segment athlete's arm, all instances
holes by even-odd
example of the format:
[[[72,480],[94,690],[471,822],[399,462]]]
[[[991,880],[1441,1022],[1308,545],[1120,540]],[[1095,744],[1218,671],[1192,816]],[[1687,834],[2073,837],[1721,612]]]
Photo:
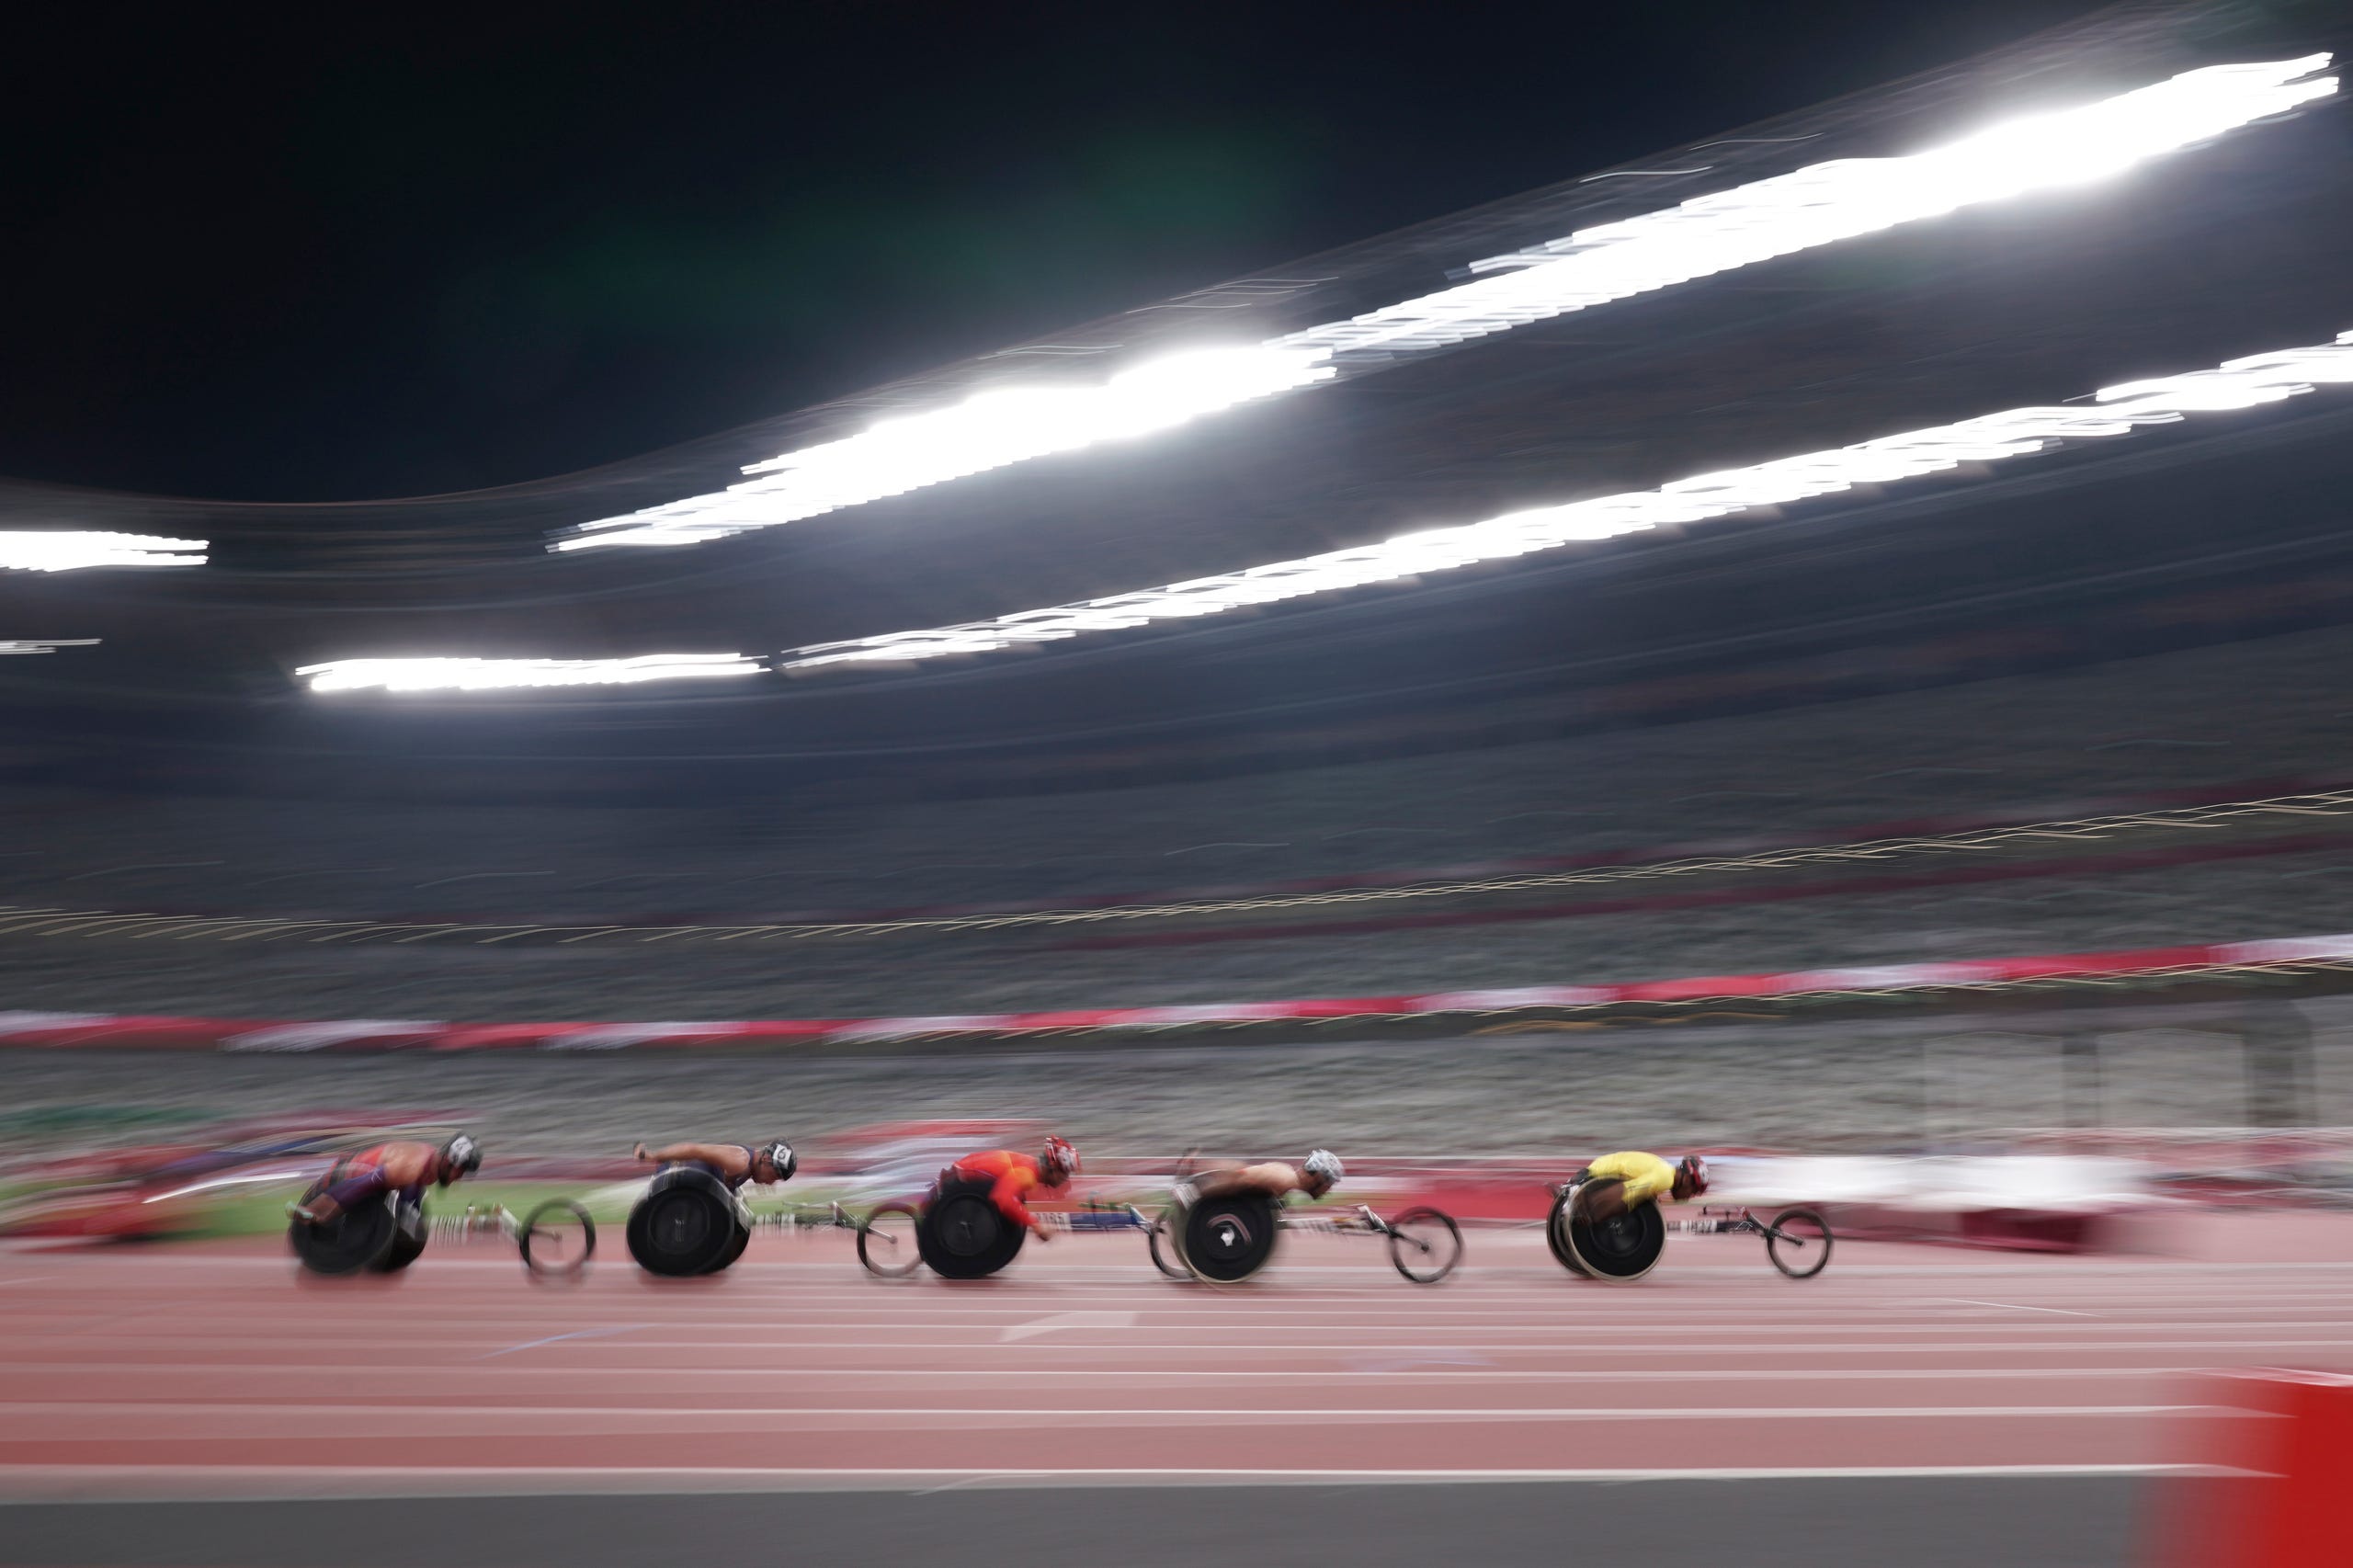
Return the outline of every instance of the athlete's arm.
[[[1278,1199],[1305,1188],[1296,1168],[1280,1162],[1269,1162],[1245,1166],[1225,1166],[1194,1178],[1195,1190],[1204,1197],[1221,1197],[1241,1192],[1256,1192]]]
[[[1653,1154],[1630,1151],[1603,1156],[1588,1165],[1583,1208],[1588,1218],[1599,1221],[1644,1202],[1654,1202],[1672,1190],[1676,1168]]]
[[[744,1152],[739,1146],[683,1142],[651,1150],[642,1142],[635,1146],[634,1154],[639,1161],[658,1163],[699,1162],[733,1176],[738,1165],[744,1162]]]
[[[1006,1218],[1025,1228],[1042,1234],[1043,1227],[1035,1215],[1027,1208],[1022,1199],[1024,1193],[1039,1182],[1036,1171],[1017,1165],[1004,1172],[992,1186],[990,1196],[993,1203]]]
[[[364,1164],[306,1201],[291,1207],[290,1212],[312,1222],[324,1224],[335,1219],[340,1212],[391,1191],[397,1186],[393,1165],[397,1152],[389,1150],[370,1163]]]
[[[1661,1201],[1669,1198],[1674,1183],[1674,1168],[1661,1161],[1656,1170],[1646,1170],[1626,1178],[1623,1188],[1626,1201],[1631,1205],[1645,1201]]]

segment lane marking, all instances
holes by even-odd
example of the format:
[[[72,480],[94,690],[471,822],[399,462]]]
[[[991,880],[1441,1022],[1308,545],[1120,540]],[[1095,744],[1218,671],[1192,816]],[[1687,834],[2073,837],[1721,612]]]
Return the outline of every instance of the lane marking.
[[[2353,1337],[2213,1337],[2208,1340],[1954,1340],[1859,1345],[1851,1339],[1794,1344],[1733,1339],[1714,1345],[1583,1345],[1573,1337],[1553,1342],[1476,1340],[1456,1347],[1495,1356],[1935,1356],[2031,1351],[2035,1354],[2116,1356],[2132,1351],[2237,1351],[2241,1349],[2347,1349]],[[1417,1356],[1422,1345],[1234,1345],[1231,1342],[1106,1342],[1102,1345],[1074,1345],[1067,1340],[630,1340],[628,1351],[779,1351],[786,1355],[819,1351],[925,1351],[945,1357],[981,1351],[1021,1351],[1074,1356],[1131,1356],[1138,1354],[1218,1354],[1222,1356]],[[81,1335],[23,1335],[18,1350],[47,1340],[70,1348],[108,1352],[108,1360],[125,1366],[142,1366],[118,1354],[121,1346]],[[265,1351],[286,1343],[270,1336],[213,1341],[165,1336],[145,1345],[184,1345],[202,1349]],[[383,1349],[449,1351],[469,1344],[461,1340],[370,1341]],[[670,1370],[733,1370],[724,1364],[709,1368],[676,1366]],[[2353,1328],[2353,1324],[2313,1324],[2313,1328]],[[76,1366],[73,1361],[51,1361],[44,1366]],[[421,1361],[411,1366],[443,1366],[439,1361]],[[1843,1326],[1825,1323],[1818,1330],[1836,1330]],[[241,1366],[233,1361],[217,1361],[213,1366]]]
[[[359,1467],[318,1467],[296,1481],[283,1467],[176,1465],[0,1466],[0,1485],[41,1486],[35,1495],[0,1495],[0,1506],[51,1502],[71,1496],[124,1502],[123,1483],[194,1485],[194,1494],[210,1500],[223,1496],[222,1482],[247,1481],[263,1490],[233,1494],[246,1501],[287,1501],[348,1496],[616,1494],[761,1491],[907,1491],[943,1483],[1040,1489],[1133,1485],[1454,1484],[1540,1482],[1578,1483],[1916,1479],[2244,1476],[2252,1472],[2223,1467],[2163,1463],[2104,1463],[1917,1466],[1448,1470],[1355,1469],[1222,1470],[1177,1467],[1090,1468],[1086,1470],[902,1468],[723,1468],[421,1467],[394,1471]]]
[[[722,1417],[979,1417],[986,1419],[1067,1421],[1100,1416],[1116,1423],[1172,1418],[1230,1420],[1240,1416],[1274,1424],[1289,1419],[1634,1421],[1702,1419],[1732,1421],[1770,1420],[2114,1417],[2199,1413],[2234,1416],[2260,1415],[2236,1406],[2188,1403],[2089,1405],[1781,1406],[1328,1406],[1040,1407],[995,1404],[959,1406],[717,1406],[247,1403],[127,1402],[107,1405],[107,1411],[194,1417],[247,1414],[314,1415],[329,1419],[356,1413],[375,1416],[419,1415],[477,1421],[491,1417],[602,1416],[700,1421]],[[73,1415],[91,1408],[74,1402],[8,1402],[0,1410],[43,1415]]]
[[[1412,1370],[1429,1366],[1486,1368],[1495,1366],[1493,1358],[1464,1349],[1435,1347],[1424,1351],[1389,1358],[1356,1358],[1348,1363],[1350,1371],[1370,1374],[1388,1374]]]
[[[474,1359],[491,1358],[562,1342],[607,1337],[634,1332],[646,1326],[642,1324],[625,1324],[614,1326],[585,1329],[548,1336],[510,1346],[485,1353]]]
[[[1355,1367],[1328,1369],[1169,1369],[1121,1365],[1099,1369],[1035,1368],[703,1368],[511,1366],[498,1370],[501,1377],[533,1375],[579,1381],[597,1378],[645,1377],[665,1379],[822,1378],[1023,1379],[1300,1380],[1338,1381],[1365,1378],[1577,1381],[1604,1382],[1768,1381],[1892,1381],[2085,1379],[2174,1376],[2217,1369],[2219,1363],[2183,1363],[2165,1366],[1915,1369],[1854,1369],[1817,1368],[1693,1369],[1523,1369],[1376,1372]],[[409,1387],[431,1376],[460,1380],[472,1388],[474,1375],[451,1366],[355,1368],[335,1363],[281,1364],[244,1367],[213,1363],[98,1364],[61,1369],[55,1363],[0,1363],[0,1371],[111,1374],[146,1382],[151,1372],[198,1373],[243,1381],[256,1375],[339,1374],[339,1389],[363,1375],[383,1376]]]
[[[2006,1309],[2015,1311],[2042,1312],[2088,1318],[2099,1318],[2101,1314],[2075,1311],[2014,1303],[1981,1301],[1955,1298],[1941,1298],[1937,1300],[1960,1304]],[[2133,1325],[2118,1324],[2112,1326],[2122,1328]]]
[[[1137,1312],[1078,1311],[1057,1314],[1006,1326],[998,1336],[1000,1343],[1013,1343],[1067,1329],[1123,1330],[1134,1327],[1140,1315]]]

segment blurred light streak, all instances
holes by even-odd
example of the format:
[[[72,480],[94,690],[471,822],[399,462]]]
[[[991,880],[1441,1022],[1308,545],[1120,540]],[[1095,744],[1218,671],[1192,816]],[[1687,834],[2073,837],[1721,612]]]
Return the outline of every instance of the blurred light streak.
[[[789,523],[1042,456],[1155,433],[1243,403],[1330,378],[1337,372],[1315,355],[1271,345],[1200,350],[1144,362],[1096,386],[1006,386],[978,392],[952,407],[879,423],[858,435],[773,459],[745,470],[760,477],[722,492],[590,524],[551,547],[564,551],[611,545],[653,546],[692,544],[749,529]]]
[[[315,693],[381,688],[388,691],[480,690],[642,683],[676,679],[700,679],[758,675],[766,666],[741,654],[659,653],[625,658],[585,659],[385,658],[337,660],[296,669]]]
[[[858,662],[891,663],[985,653],[1396,581],[1587,541],[1714,518],[2043,451],[2062,442],[2124,436],[2144,426],[2178,423],[2190,415],[2252,408],[2353,381],[2353,330],[2331,343],[2236,358],[2216,369],[2103,388],[2090,403],[2015,409],[1747,467],[1701,474],[1660,487],[1511,513],[1472,524],[1426,530],[1368,545],[1112,597],[1025,611],[991,619],[806,646],[787,651],[779,667],[790,672]]]
[[[818,516],[1048,455],[1165,430],[1239,404],[1335,378],[1345,360],[1370,361],[1439,349],[1540,321],[1972,207],[2093,182],[2335,93],[2329,55],[2205,68],[2086,106],[2012,119],[1944,147],[1901,157],[1832,160],[1470,265],[1472,281],[1248,347],[1211,347],[1143,362],[1093,385],[992,387],[950,407],[881,422],[861,433],[746,466],[746,483],[561,531],[551,550],[691,544]]]
[[[119,567],[199,566],[205,562],[206,541],[108,532],[72,531],[0,531],[0,570],[51,572]]]
[[[100,639],[16,639],[12,640],[0,640],[0,656],[30,655],[46,654],[63,647],[100,645]]]
[[[312,1175],[310,1168],[290,1168],[219,1177],[150,1196],[142,1199],[142,1203],[151,1204],[213,1189],[233,1186],[294,1180]]]

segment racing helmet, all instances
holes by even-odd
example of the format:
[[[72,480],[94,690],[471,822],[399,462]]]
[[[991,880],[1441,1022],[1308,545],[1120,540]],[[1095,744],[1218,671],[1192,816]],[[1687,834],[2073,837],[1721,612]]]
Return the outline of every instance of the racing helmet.
[[[1344,1176],[1343,1164],[1332,1151],[1319,1148],[1311,1153],[1303,1163],[1302,1169],[1303,1174],[1323,1183],[1327,1189],[1337,1185]]]
[[[1076,1173],[1080,1168],[1080,1160],[1075,1149],[1065,1140],[1056,1134],[1045,1140],[1040,1157],[1040,1171],[1050,1181],[1058,1182]]]
[[[780,1183],[790,1179],[797,1168],[797,1157],[790,1144],[780,1139],[772,1141],[759,1147],[756,1153],[768,1158],[776,1169],[775,1182]]]
[[[1703,1157],[1690,1153],[1678,1162],[1677,1173],[1687,1178],[1693,1196],[1704,1195],[1709,1189],[1711,1182],[1707,1165]]]
[[[481,1160],[481,1147],[469,1133],[460,1132],[445,1142],[440,1151],[446,1172],[442,1178],[441,1185],[479,1170]]]

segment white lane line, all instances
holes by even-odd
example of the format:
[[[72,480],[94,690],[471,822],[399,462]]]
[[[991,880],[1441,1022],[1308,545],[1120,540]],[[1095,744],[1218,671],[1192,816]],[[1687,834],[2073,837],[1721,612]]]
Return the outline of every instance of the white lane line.
[[[588,1324],[572,1332],[543,1321],[534,1326],[583,1336],[582,1349],[688,1348],[797,1351],[825,1347],[969,1349],[1002,1342],[1003,1325],[949,1320],[924,1324],[811,1324],[796,1319],[767,1335],[702,1332],[668,1339],[645,1336],[697,1325],[630,1324],[634,1336],[622,1345],[586,1337],[608,1333],[608,1324]],[[1946,1314],[1915,1323],[1855,1324],[1835,1319],[1779,1324],[1723,1321],[1674,1326],[1612,1321],[1607,1325],[1613,1343],[1670,1353],[1686,1348],[1692,1337],[1736,1335],[1764,1349],[1787,1336],[1836,1335],[1844,1345],[1928,1339],[1961,1346],[1994,1347],[2028,1326],[2009,1321]],[[1302,1321],[1256,1331],[1237,1351],[1352,1353],[1387,1347],[1402,1335],[1426,1328],[1453,1346],[1574,1348],[1595,1332],[1590,1324],[1530,1321],[1522,1323],[1342,1324]],[[2040,1333],[2065,1332],[2087,1349],[2138,1335],[2205,1332],[2225,1340],[2241,1332],[2353,1332],[2353,1311],[2342,1315],[2134,1323],[2108,1318],[2034,1326]],[[143,1346],[186,1345],[222,1350],[282,1347],[284,1335],[258,1331],[251,1318],[208,1332],[186,1332],[169,1315],[131,1313],[118,1320],[114,1331]],[[345,1318],[343,1325],[372,1348],[388,1351],[492,1351],[512,1344],[504,1335],[449,1321],[438,1334],[370,1332],[370,1324]],[[1148,1314],[1083,1311],[1023,1321],[1060,1321],[1064,1332],[1118,1334],[1125,1343],[1147,1347],[1188,1343],[1160,1335],[1188,1335],[1216,1327],[1215,1324],[1151,1324]],[[89,1346],[97,1337],[85,1322],[82,1327],[17,1328],[10,1335],[16,1345]],[[858,1339],[835,1338],[824,1331],[868,1335]],[[2050,1309],[2028,1309],[2072,1317],[2078,1314]],[[884,1341],[870,1337],[878,1331],[894,1335]]]
[[[2353,1345],[2353,1337],[2238,1337],[2229,1335],[2200,1340],[1950,1340],[1860,1345],[1853,1340],[1817,1342],[1761,1342],[1754,1337],[1709,1345],[1602,1345],[1596,1341],[1461,1340],[1449,1348],[1494,1356],[1936,1356],[2015,1351],[2113,1356],[2130,1351],[2243,1351],[2246,1349],[2343,1349]],[[1092,1345],[1063,1340],[639,1340],[611,1342],[620,1351],[773,1351],[798,1356],[860,1351],[923,1351],[926,1354],[1065,1354],[1069,1356],[1359,1356],[1420,1354],[1429,1346],[1395,1342],[1294,1345],[1234,1345],[1231,1342],[1168,1342],[1133,1337]],[[196,1346],[211,1351],[282,1349],[286,1340],[186,1340],[182,1337],[139,1337],[139,1346]],[[463,1351],[490,1344],[485,1340],[369,1340],[372,1350]],[[73,1349],[119,1349],[123,1343],[83,1335],[29,1335],[11,1348],[27,1351],[44,1340]],[[576,1350],[607,1350],[606,1340],[581,1340]],[[2353,1328],[2349,1324],[2313,1324],[2313,1328]],[[2260,1324],[2256,1328],[2302,1328],[2299,1325]],[[438,1358],[411,1366],[443,1366]],[[72,1361],[49,1361],[52,1371]],[[684,1362],[672,1370],[699,1370]],[[127,1366],[140,1366],[136,1358],[119,1358]],[[1833,1334],[1843,1325],[1820,1325]]]
[[[1617,1483],[1652,1482],[2191,1476],[2236,1476],[2249,1472],[2209,1465],[2120,1462],[2101,1463],[1915,1466],[1460,1470],[1408,1469],[1215,1469],[1168,1467],[1088,1468],[1082,1470],[901,1468],[717,1468],[423,1467],[398,1470],[314,1466],[291,1473],[283,1466],[127,1465],[0,1466],[0,1488],[18,1488],[17,1495],[0,1494],[0,1506],[80,1497],[120,1502],[138,1496],[127,1487],[188,1488],[207,1500],[233,1494],[249,1502],[359,1496],[601,1494],[798,1491],[903,1491],[950,1482],[1031,1489],[1133,1485],[1450,1484],[1544,1482]],[[223,1492],[229,1482],[246,1482],[259,1490]]]
[[[1249,1420],[1261,1423],[1291,1420],[1602,1421],[1770,1420],[2133,1417],[2195,1413],[2236,1416],[2257,1415],[2234,1406],[2186,1403],[2087,1405],[1781,1406],[1316,1406],[1046,1407],[993,1404],[960,1406],[736,1406],[364,1404],[122,1402],[104,1406],[109,1414],[133,1413],[152,1416],[299,1415],[335,1420],[357,1414],[376,1417],[426,1417],[496,1424],[499,1418],[535,1424],[549,1416],[617,1418],[652,1423],[801,1417],[850,1418],[972,1417],[987,1422],[1065,1421],[1117,1425],[1164,1419]],[[71,1416],[91,1408],[76,1402],[7,1402],[0,1410],[40,1416]],[[59,1440],[54,1430],[43,1432],[43,1440]]]
[[[731,1382],[747,1379],[1047,1379],[1349,1381],[1368,1379],[1592,1382],[1790,1381],[1932,1381],[1961,1380],[2048,1380],[2170,1377],[2213,1372],[2220,1363],[2185,1363],[2161,1366],[1923,1369],[1787,1368],[1783,1369],[1526,1369],[1374,1370],[1364,1369],[1171,1369],[1124,1364],[1097,1369],[1037,1368],[695,1368],[511,1366],[499,1369],[500,1378],[532,1375],[578,1382],[599,1378],[646,1377],[676,1381],[700,1377]],[[53,1363],[0,1363],[0,1371],[78,1377],[92,1372],[128,1379],[144,1386],[154,1373],[209,1374],[242,1383],[259,1376],[313,1377],[333,1373],[337,1391],[347,1391],[362,1376],[381,1376],[410,1388],[434,1376],[462,1381],[469,1390],[479,1386],[479,1375],[453,1367],[356,1367],[342,1363],[288,1363],[225,1367],[216,1362],[113,1364],[62,1369]]]
[[[1071,1329],[1103,1330],[1127,1330],[1134,1327],[1139,1314],[1133,1312],[1071,1312],[1006,1326],[998,1336],[1001,1343],[1018,1342],[1043,1335]]]
[[[486,1352],[475,1359],[492,1358],[559,1343],[611,1336],[635,1332],[646,1326],[642,1324],[624,1324],[584,1329],[552,1335]]]
[[[795,1291],[793,1322],[826,1326],[927,1326],[940,1323],[1005,1323],[1069,1311],[1127,1311],[1157,1324],[1206,1322],[1375,1328],[1403,1323],[1560,1324],[1566,1312],[1593,1301],[1592,1290],[1565,1288],[1556,1293],[1517,1293],[1486,1301],[1335,1301],[1239,1291],[1223,1299],[1175,1289],[1166,1295],[1049,1293],[961,1301],[937,1296],[917,1303],[887,1290],[868,1300],[853,1293],[835,1298]],[[2336,1284],[2306,1291],[2266,1290],[2252,1300],[2245,1290],[2209,1297],[2018,1290],[1984,1298],[1847,1298],[1809,1290],[1804,1301],[1710,1295],[1705,1300],[1646,1294],[1642,1327],[1669,1332],[1729,1321],[1784,1327],[1825,1320],[1870,1328],[1908,1322],[1949,1324],[1954,1305],[2012,1306],[2065,1300],[2092,1313],[2195,1314],[2256,1311],[2273,1316],[2338,1310],[2353,1317],[2353,1300]],[[436,1301],[435,1320],[487,1332],[568,1319],[581,1324],[620,1318],[650,1326],[772,1327],[778,1320],[772,1305],[738,1298],[700,1302],[689,1311],[665,1311],[634,1292],[488,1303]],[[171,1306],[143,1309],[159,1319],[204,1325],[312,1315],[321,1302],[314,1296],[254,1299],[244,1294],[215,1301],[175,1294]],[[74,1321],[92,1299],[119,1300],[112,1291],[16,1299],[14,1321]],[[414,1299],[351,1298],[330,1302],[340,1319],[397,1323],[413,1317]]]
[[[2003,1309],[2015,1311],[2040,1312],[2087,1318],[2097,1318],[2101,1315],[2084,1312],[2022,1304],[1955,1298],[1938,1299],[1958,1304]],[[2126,1329],[2143,1325],[2124,1324],[2110,1324],[2110,1328]]]

